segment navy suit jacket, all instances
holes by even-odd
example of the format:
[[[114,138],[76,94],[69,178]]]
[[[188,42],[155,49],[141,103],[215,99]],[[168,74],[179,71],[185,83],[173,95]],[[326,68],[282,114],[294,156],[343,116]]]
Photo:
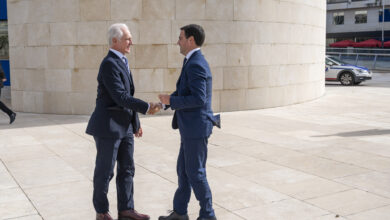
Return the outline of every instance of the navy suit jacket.
[[[108,54],[102,61],[97,78],[98,82],[96,105],[95,109],[90,118],[86,131],[86,133],[97,137],[116,138],[122,138],[126,136],[131,135],[140,128],[140,124],[137,112],[145,114],[148,108],[148,103],[133,97],[134,93],[134,85],[131,75],[128,71],[126,66],[122,60],[117,55],[110,51]]]
[[[172,123],[174,129],[178,128],[182,137],[187,138],[202,138],[209,137],[212,132],[213,125],[219,120],[219,116],[215,117],[211,108],[212,92],[212,75],[208,63],[199,49],[198,51],[194,52],[184,65],[180,76],[176,85],[176,91],[171,94],[170,101],[170,107],[175,111]]]

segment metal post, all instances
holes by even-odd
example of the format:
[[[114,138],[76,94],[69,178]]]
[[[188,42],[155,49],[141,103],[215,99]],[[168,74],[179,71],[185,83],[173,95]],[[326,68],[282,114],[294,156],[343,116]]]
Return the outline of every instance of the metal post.
[[[358,52],[356,55],[355,64],[356,65],[357,65],[359,57],[359,56]]]
[[[382,49],[384,46],[384,23],[385,11],[384,0],[382,0]]]

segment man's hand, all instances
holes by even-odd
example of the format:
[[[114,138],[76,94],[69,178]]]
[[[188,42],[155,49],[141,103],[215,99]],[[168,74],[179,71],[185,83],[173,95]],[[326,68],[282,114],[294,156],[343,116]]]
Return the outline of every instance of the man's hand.
[[[141,126],[139,129],[135,134],[135,135],[137,138],[142,137],[143,133]]]
[[[148,111],[147,114],[151,114],[152,115],[158,112],[162,109],[162,104],[160,103],[156,103],[150,102],[149,104],[150,106]]]
[[[162,104],[169,105],[170,105],[170,95],[165,94],[161,94],[158,96]]]

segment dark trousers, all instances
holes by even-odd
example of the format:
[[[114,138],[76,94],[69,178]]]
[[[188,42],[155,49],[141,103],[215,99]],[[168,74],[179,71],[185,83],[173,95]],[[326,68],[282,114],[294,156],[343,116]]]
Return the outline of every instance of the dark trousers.
[[[177,162],[178,186],[174,196],[174,211],[181,215],[187,214],[187,209],[191,194],[191,187],[194,191],[195,196],[199,203],[201,208],[199,213],[199,217],[208,218],[215,216],[212,206],[212,195],[206,176],[206,170],[207,150],[208,138],[192,139],[181,138],[181,143],[180,150]]]
[[[120,139],[115,139],[94,137],[96,144],[97,151],[95,168],[93,182],[94,187],[93,194],[93,201],[94,207],[97,213],[105,213],[109,211],[109,203],[107,197],[110,181],[114,175],[114,171],[115,161],[117,161],[117,174],[116,178],[117,198],[117,207],[119,211],[134,209],[133,192],[133,179],[135,170],[133,158],[134,148],[134,142],[133,135]]]
[[[12,110],[7,107],[4,103],[0,101],[0,109],[4,112],[10,116],[13,112]]]

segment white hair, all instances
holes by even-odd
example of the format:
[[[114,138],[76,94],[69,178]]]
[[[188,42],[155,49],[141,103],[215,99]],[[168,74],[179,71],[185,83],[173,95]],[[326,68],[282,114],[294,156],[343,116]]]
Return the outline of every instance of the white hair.
[[[122,29],[129,30],[128,26],[126,24],[122,23],[115,23],[117,24],[113,24],[109,27],[108,34],[108,42],[110,47],[112,46],[112,42],[113,38],[115,38],[119,40],[123,35],[123,33]]]

